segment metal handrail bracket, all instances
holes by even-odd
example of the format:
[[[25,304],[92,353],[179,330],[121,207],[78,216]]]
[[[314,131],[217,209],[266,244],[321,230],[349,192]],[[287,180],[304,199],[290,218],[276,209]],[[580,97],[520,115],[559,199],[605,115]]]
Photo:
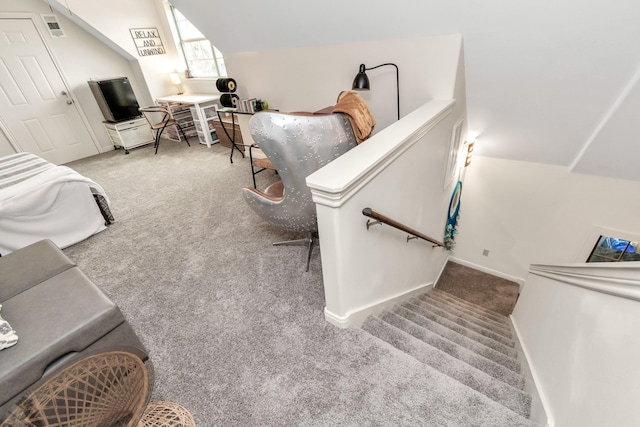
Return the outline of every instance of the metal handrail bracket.
[[[363,215],[374,219],[374,221],[368,220],[366,224],[367,230],[369,230],[370,226],[378,224],[386,224],[405,232],[409,234],[407,237],[407,242],[414,239],[421,239],[427,241],[432,244],[432,247],[444,247],[443,243],[392,219],[373,210],[367,207],[363,209],[362,213]]]

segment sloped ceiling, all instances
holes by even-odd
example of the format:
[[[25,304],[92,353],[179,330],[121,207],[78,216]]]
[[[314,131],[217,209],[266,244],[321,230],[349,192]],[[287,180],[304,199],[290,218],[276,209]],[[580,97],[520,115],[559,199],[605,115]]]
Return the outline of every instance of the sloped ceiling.
[[[560,2],[497,0],[473,1],[397,0],[392,2],[376,0],[326,0],[319,2],[284,0],[273,2],[242,0],[229,1],[173,0],[174,4],[225,53],[354,42],[426,35],[462,34],[464,39],[469,127],[478,137],[476,155],[569,166],[578,172],[599,174],[640,181],[640,167],[633,168],[634,159],[626,155],[628,148],[638,146],[634,139],[640,132],[638,104],[640,88],[635,74],[640,70],[640,3],[636,0],[587,1],[581,0],[564,0]],[[619,166],[602,169],[602,164]],[[626,170],[622,176],[615,176],[620,170]]]

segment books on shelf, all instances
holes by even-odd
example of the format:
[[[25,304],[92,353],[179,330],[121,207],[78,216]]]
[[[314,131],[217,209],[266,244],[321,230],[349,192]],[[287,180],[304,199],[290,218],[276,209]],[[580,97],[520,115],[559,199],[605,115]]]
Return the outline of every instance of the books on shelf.
[[[247,99],[242,99],[238,101],[236,107],[238,112],[247,113],[254,113],[260,111],[264,109],[265,102],[262,100],[254,98]]]

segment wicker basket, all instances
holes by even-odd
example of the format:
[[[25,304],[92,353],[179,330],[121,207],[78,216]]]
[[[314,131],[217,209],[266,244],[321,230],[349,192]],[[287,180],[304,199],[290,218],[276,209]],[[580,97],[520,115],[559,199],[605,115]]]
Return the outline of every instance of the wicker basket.
[[[130,352],[114,351],[89,356],[73,363],[61,370],[23,399],[18,404],[3,422],[2,426],[98,427],[117,426],[135,426],[142,415],[149,393],[149,379],[146,367],[140,358]]]
[[[140,421],[137,427],[196,427],[195,421],[189,411],[180,405],[175,403],[159,401],[161,402],[152,402],[148,404]]]

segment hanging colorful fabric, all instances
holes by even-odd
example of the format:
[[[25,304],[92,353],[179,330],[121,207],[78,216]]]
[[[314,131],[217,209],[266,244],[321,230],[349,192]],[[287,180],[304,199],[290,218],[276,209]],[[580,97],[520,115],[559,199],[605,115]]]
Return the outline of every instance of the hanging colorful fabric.
[[[454,249],[455,245],[454,237],[457,232],[457,223],[459,218],[460,200],[461,198],[462,182],[458,181],[454,189],[449,205],[447,222],[444,237],[444,245],[446,250],[451,251]]]

